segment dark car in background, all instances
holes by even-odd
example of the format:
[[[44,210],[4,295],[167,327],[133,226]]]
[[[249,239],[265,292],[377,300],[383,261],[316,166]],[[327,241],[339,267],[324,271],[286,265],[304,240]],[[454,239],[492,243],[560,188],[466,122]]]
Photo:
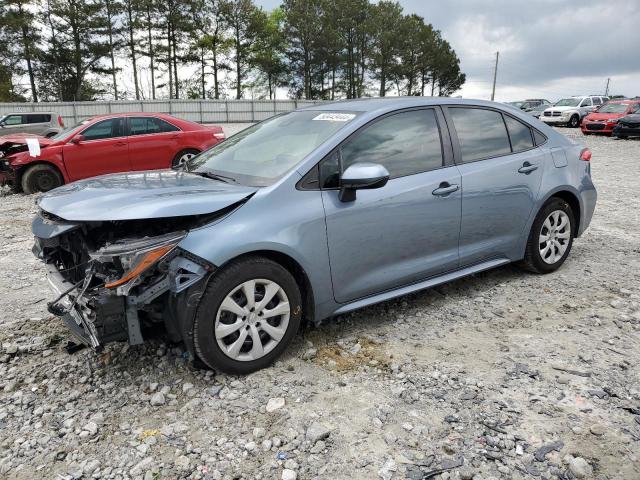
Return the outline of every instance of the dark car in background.
[[[610,135],[620,119],[626,115],[636,113],[640,111],[640,102],[636,100],[618,100],[614,101],[610,101],[585,117],[581,123],[581,131],[586,135],[594,133]]]
[[[0,137],[0,185],[7,184],[26,193],[44,192],[73,181],[110,173],[150,170],[179,166],[195,155],[217,144],[225,138],[222,128],[218,126],[207,126],[159,113],[129,113],[98,116],[82,121],[73,127],[51,138],[32,135],[19,134]]]
[[[541,104],[534,107],[527,109],[526,112],[527,113],[534,117],[539,119],[542,112],[551,106],[551,104]]]
[[[0,115],[0,136],[22,133],[32,134],[47,137],[51,137],[63,131],[65,127],[63,119],[60,115],[54,112],[17,112]]]
[[[630,137],[636,137],[640,136],[640,113],[636,113],[627,115],[619,119],[616,125],[612,131],[612,136],[615,137],[624,139]]]
[[[551,102],[545,99],[526,99],[522,104],[520,108],[523,110],[527,111],[527,112],[536,108],[544,105],[548,107],[551,106]]]

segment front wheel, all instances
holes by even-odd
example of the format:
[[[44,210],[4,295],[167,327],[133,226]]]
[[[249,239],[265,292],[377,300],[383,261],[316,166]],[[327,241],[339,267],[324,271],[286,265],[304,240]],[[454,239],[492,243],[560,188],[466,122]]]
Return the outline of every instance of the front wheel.
[[[172,161],[172,168],[182,167],[185,163],[196,155],[200,153],[197,149],[186,149],[179,152],[175,156]]]
[[[197,309],[194,327],[194,343],[196,352],[200,359],[211,368],[232,374],[247,374],[270,365],[286,349],[298,330],[302,315],[302,306],[300,290],[293,276],[281,265],[263,257],[252,257],[232,262],[215,274],[209,283]]]
[[[21,180],[21,186],[24,193],[29,194],[40,192],[46,192],[55,188],[63,184],[63,179],[58,170],[52,166],[44,164],[37,164],[30,167],[23,173]]]
[[[580,126],[580,119],[578,115],[576,114],[575,114],[570,118],[569,125],[572,128],[576,128]]]
[[[573,211],[567,202],[559,198],[552,198],[545,204],[536,217],[530,232],[522,265],[526,269],[536,273],[549,273],[558,269],[564,262],[568,256],[571,249],[575,232],[575,223]]]

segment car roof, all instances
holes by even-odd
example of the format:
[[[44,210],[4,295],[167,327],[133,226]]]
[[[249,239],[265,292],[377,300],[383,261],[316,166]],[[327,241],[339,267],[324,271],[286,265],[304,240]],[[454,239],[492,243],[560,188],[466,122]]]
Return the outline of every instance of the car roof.
[[[367,98],[344,100],[318,104],[300,108],[303,110],[322,111],[340,111],[367,112],[390,111],[405,108],[424,106],[447,105],[470,105],[494,107],[501,104],[485,100],[444,97],[385,97],[381,98]]]
[[[12,112],[0,113],[0,116],[15,115],[24,115],[43,114],[58,115],[58,113],[57,112],[49,111],[41,111],[23,112],[16,111]]]

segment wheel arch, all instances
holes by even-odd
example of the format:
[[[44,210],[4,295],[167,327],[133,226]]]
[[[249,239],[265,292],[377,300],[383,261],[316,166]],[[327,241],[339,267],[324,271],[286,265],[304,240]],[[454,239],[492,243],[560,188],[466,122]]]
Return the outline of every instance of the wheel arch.
[[[19,166],[16,170],[15,179],[15,184],[17,188],[21,189],[22,182],[22,178],[26,171],[34,166],[39,165],[45,165],[54,168],[60,175],[63,181],[63,184],[67,183],[68,181],[66,174],[56,163],[45,159],[29,162]]]
[[[220,268],[224,268],[224,266],[230,262],[257,256],[269,259],[285,268],[294,278],[300,289],[303,300],[304,309],[303,312],[303,321],[309,322],[313,323],[315,318],[315,303],[312,285],[308,275],[300,263],[290,255],[277,250],[261,249],[246,252],[238,255],[226,261]]]

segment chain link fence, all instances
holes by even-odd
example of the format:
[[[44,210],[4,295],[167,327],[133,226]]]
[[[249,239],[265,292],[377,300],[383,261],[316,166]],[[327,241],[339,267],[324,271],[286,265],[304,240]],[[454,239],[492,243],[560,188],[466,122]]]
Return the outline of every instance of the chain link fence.
[[[25,103],[0,103],[0,115],[17,112],[54,112],[62,116],[66,125],[72,125],[80,121],[93,116],[115,113],[143,112],[171,114],[184,119],[200,123],[232,123],[257,122],[282,112],[294,110],[305,106],[317,104],[323,102],[308,100],[185,100],[170,100],[110,101],[61,102]]]

